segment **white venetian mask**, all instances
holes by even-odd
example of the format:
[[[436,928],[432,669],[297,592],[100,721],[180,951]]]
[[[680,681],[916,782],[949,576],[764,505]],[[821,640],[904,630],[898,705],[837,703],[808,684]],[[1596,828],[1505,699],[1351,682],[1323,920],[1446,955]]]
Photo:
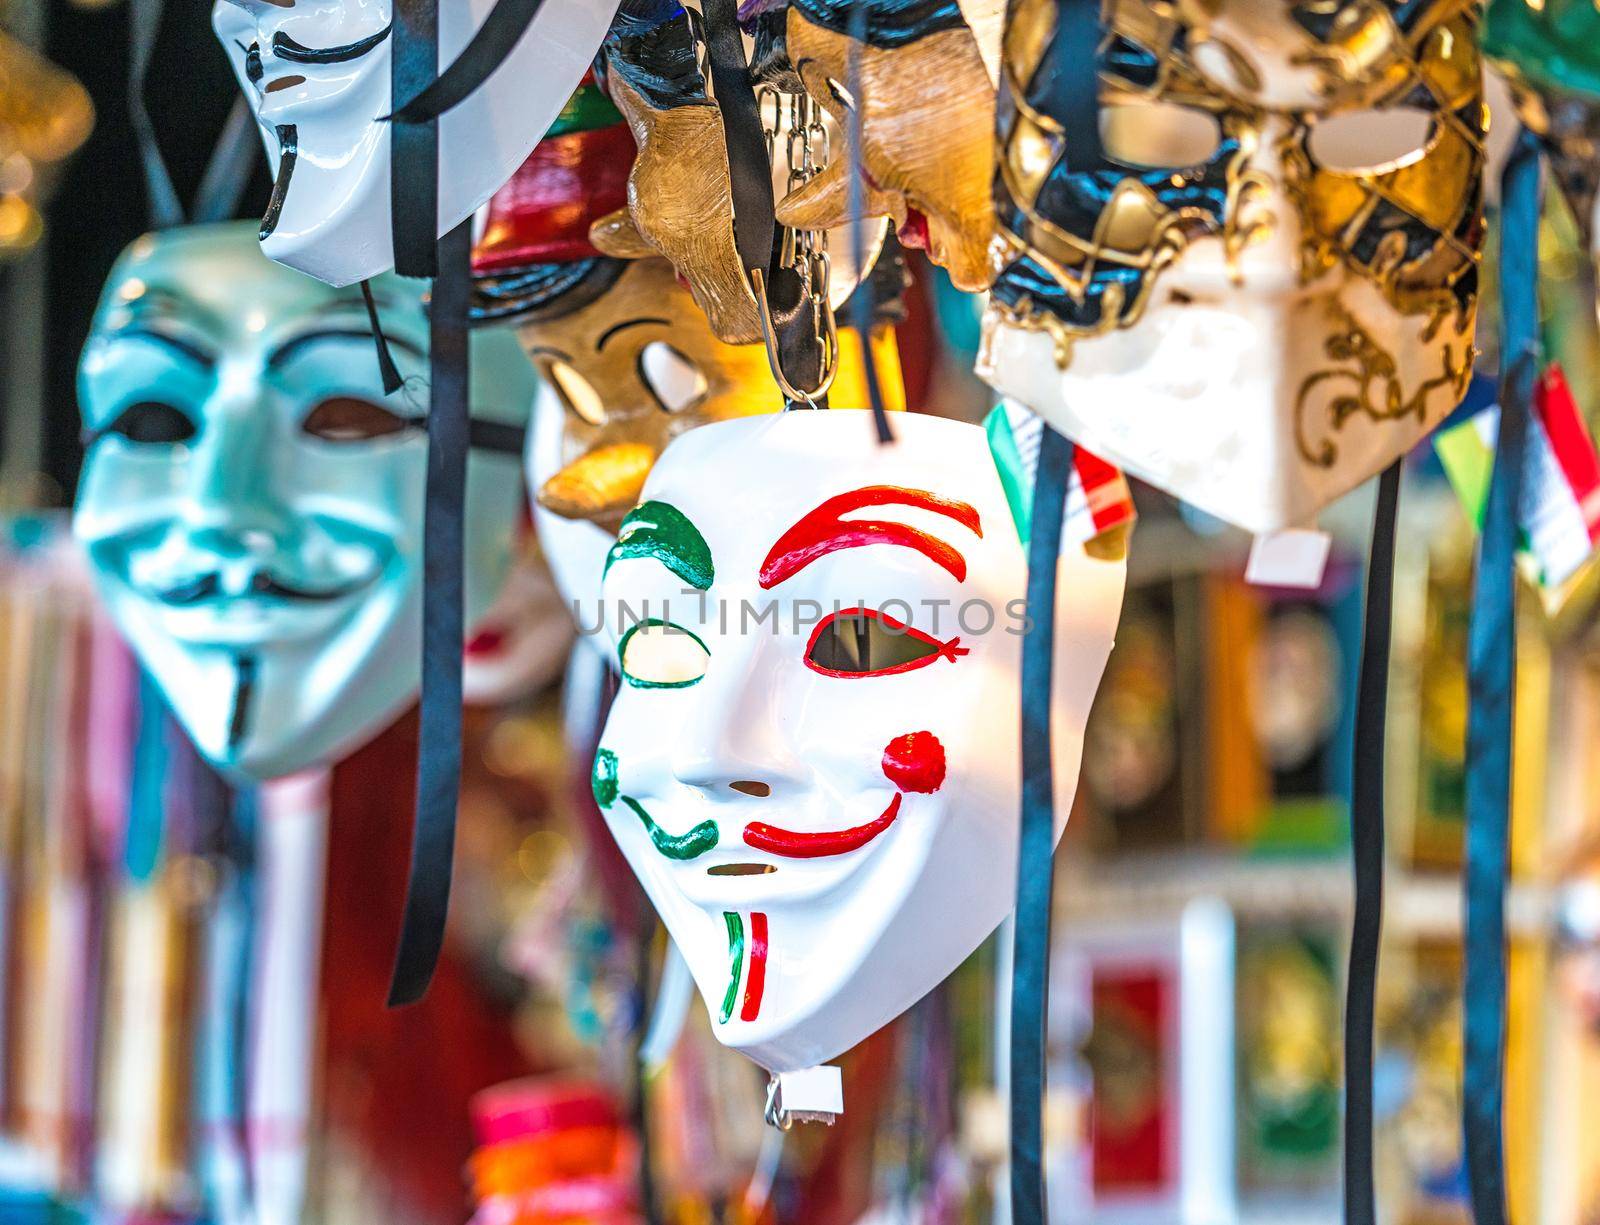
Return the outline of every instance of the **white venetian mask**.
[[[277,182],[261,228],[263,250],[273,259],[340,287],[392,268],[389,125],[382,119],[391,112],[391,0],[216,0],[213,27],[253,105]],[[616,0],[546,0],[506,60],[479,89],[440,119],[439,225],[441,235],[470,215],[511,177],[561,110],[591,62],[616,8]],[[439,7],[440,62],[452,63],[494,8],[494,0],[451,0]]]
[[[679,437],[661,455],[608,557],[602,592],[623,679],[600,744],[592,782],[611,829],[689,963],[724,1043],[779,1071],[830,1059],[906,1009],[967,957],[1013,906],[1019,794],[1019,671],[1026,562],[1012,509],[982,428],[918,415],[895,420],[895,443],[879,448],[867,413],[791,412],[708,425]],[[1058,813],[1063,819],[1075,787],[1085,719],[1112,642],[1125,577],[1122,562],[1094,560],[1072,545],[1060,561],[1054,724]]]

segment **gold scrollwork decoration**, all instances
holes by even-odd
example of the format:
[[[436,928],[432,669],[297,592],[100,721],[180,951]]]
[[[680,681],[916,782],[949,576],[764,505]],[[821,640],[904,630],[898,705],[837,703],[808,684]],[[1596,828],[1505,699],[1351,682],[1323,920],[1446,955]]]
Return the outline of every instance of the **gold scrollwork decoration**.
[[[1308,376],[1301,384],[1296,398],[1295,423],[1297,448],[1306,462],[1327,470],[1337,462],[1339,450],[1331,435],[1339,433],[1352,417],[1360,415],[1375,423],[1402,421],[1410,416],[1424,422],[1429,398],[1436,388],[1451,386],[1456,403],[1464,395],[1471,376],[1473,348],[1469,343],[1460,348],[1447,344],[1441,349],[1441,371],[1406,393],[1395,358],[1340,305],[1332,305],[1335,328],[1324,343],[1324,355],[1333,362],[1354,365],[1320,370]],[[1320,439],[1313,443],[1307,429],[1316,412],[1312,402],[1313,392],[1332,385],[1338,389],[1319,405],[1328,422]]]

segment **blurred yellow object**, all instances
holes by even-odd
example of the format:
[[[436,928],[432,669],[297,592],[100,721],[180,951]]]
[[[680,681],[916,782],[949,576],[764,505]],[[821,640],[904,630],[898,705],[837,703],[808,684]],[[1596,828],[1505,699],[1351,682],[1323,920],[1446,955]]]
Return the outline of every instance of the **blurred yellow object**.
[[[76,80],[10,36],[0,33],[0,261],[24,253],[36,242],[43,228],[38,208],[48,188],[53,167],[79,148],[92,128],[94,113],[88,94]]]

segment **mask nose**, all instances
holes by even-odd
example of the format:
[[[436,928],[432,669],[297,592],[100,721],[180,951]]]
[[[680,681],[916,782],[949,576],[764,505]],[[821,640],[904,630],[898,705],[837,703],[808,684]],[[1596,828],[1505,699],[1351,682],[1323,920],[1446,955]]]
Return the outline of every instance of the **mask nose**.
[[[248,402],[218,403],[206,413],[199,437],[195,440],[182,523],[192,545],[226,558],[265,557],[278,550],[291,532],[291,516],[275,493],[273,472],[276,460],[271,432],[272,406],[253,399]]]
[[[785,713],[783,687],[773,682],[783,671],[769,655],[779,644],[760,639],[741,650],[716,652],[704,678],[691,690],[693,705],[680,724],[669,766],[677,781],[705,792],[711,799],[791,799],[806,783],[811,771],[794,753],[782,729]]]

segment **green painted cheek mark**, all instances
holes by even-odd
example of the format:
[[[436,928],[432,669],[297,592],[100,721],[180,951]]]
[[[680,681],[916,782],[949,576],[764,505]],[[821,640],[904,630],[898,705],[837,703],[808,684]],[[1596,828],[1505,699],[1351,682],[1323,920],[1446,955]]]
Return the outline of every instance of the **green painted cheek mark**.
[[[715,822],[708,818],[681,835],[672,835],[663,830],[637,801],[627,796],[621,796],[622,802],[635,812],[644,823],[653,844],[658,852],[671,859],[682,861],[692,860],[716,847],[718,840],[718,830]]]
[[[631,797],[619,795],[618,758],[614,751],[602,747],[597,752],[591,774],[591,787],[597,804],[603,809],[608,809],[620,798],[642,821],[656,850],[668,858],[681,861],[689,861],[714,848],[719,840],[717,824],[708,818],[681,835],[671,835],[661,828],[643,807]]]
[[[709,590],[714,580],[714,569],[710,549],[701,533],[681,511],[666,502],[649,501],[639,505],[624,518],[617,540],[607,555],[604,571],[608,572],[614,561],[629,558],[655,558],[696,590]]]
[[[592,792],[597,803],[602,809],[608,808],[616,801],[618,794],[618,762],[615,752],[601,747],[597,752],[592,768],[591,781]]]
[[[730,968],[730,979],[721,1007],[720,1022],[725,1024],[730,1020],[737,998],[743,960],[744,942],[743,921],[737,912],[723,912],[728,933]]]

